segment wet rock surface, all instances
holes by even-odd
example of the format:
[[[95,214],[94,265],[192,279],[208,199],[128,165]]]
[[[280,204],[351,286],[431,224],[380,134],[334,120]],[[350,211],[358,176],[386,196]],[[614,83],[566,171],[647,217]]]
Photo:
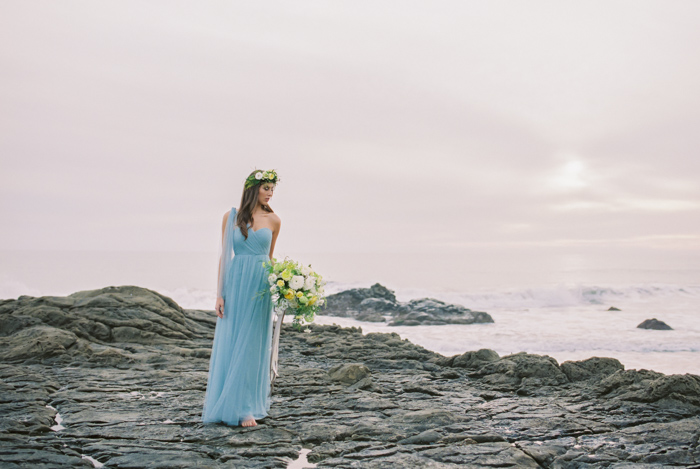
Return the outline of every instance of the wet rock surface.
[[[322,313],[324,315],[340,317],[351,317],[360,321],[375,322],[386,322],[389,317],[389,326],[441,325],[457,324],[494,323],[492,317],[486,312],[473,311],[461,305],[446,303],[440,300],[429,298],[414,299],[407,302],[398,302],[393,292],[377,282],[369,288],[356,288],[329,295]]]
[[[321,467],[362,468],[428,467],[433,468],[488,467],[576,468],[603,467],[700,467],[700,377],[693,375],[666,375],[646,370],[627,370],[615,359],[599,358],[559,364],[551,357],[521,353],[501,357],[488,348],[448,358],[401,339],[397,334],[362,333],[360,329],[312,325],[306,333],[285,325],[280,344],[280,376],[275,384],[270,416],[250,428],[200,423],[211,346],[216,318],[213,311],[184,310],[168,298],[147,289],[125,286],[78,293],[65,297],[25,297],[0,301],[0,466],[59,468],[72,467],[163,468],[208,467],[283,468],[305,448],[312,449],[307,458]]]

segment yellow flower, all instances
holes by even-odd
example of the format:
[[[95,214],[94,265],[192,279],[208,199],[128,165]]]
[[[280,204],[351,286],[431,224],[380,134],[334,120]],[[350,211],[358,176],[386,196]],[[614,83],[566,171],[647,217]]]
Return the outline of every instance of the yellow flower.
[[[292,289],[288,290],[286,294],[284,295],[286,299],[290,300],[294,298],[294,293]]]
[[[278,285],[276,286],[283,287],[285,284],[284,280],[280,279],[281,280],[278,280],[276,284]]]
[[[317,300],[317,297],[315,296],[313,296],[310,300],[308,304],[309,306],[314,305]]]
[[[281,273],[281,277],[285,280],[288,281],[290,280],[292,276],[292,273],[288,268]]]
[[[303,297],[304,296],[303,292],[299,291],[296,293],[296,297],[299,298]]]

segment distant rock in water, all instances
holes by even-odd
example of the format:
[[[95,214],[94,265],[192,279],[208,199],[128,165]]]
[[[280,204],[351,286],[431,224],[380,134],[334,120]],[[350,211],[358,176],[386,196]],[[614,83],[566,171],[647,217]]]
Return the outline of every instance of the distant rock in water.
[[[673,330],[671,327],[662,321],[657,320],[656,318],[651,318],[653,319],[648,319],[639,324],[637,328],[657,330]]]
[[[326,301],[322,309],[322,314],[339,317],[349,317],[357,319],[359,315],[364,317],[361,320],[373,322],[384,322],[384,314],[390,315],[398,306],[396,298],[393,292],[380,284],[376,283],[369,288],[355,288],[326,296]]]
[[[457,324],[490,323],[494,322],[491,316],[484,312],[479,312],[473,311],[461,305],[449,304],[439,300],[430,298],[424,298],[411,300],[406,304],[402,305],[400,309],[394,317],[394,320],[388,325],[393,326],[434,325]]]
[[[391,317],[390,326],[438,325],[455,324],[494,323],[490,315],[484,312],[473,311],[461,305],[451,304],[435,299],[429,298],[414,299],[405,303],[397,301],[394,292],[377,283],[368,288],[356,288],[329,295],[320,314],[339,317],[350,317],[360,321],[377,322],[386,322],[386,316]]]
[[[609,307],[607,311],[620,311],[622,310],[616,307],[612,306],[610,307]]]

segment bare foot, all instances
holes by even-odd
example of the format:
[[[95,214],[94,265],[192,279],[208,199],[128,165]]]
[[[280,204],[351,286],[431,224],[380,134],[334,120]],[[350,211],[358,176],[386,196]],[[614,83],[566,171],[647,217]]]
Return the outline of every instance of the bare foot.
[[[257,426],[257,423],[254,418],[251,417],[243,421],[241,425],[245,427],[252,426]]]

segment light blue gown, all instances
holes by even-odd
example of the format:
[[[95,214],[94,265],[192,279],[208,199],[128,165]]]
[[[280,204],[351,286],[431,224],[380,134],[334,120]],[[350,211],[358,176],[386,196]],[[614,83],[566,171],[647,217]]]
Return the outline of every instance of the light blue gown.
[[[202,416],[202,422],[223,422],[230,425],[238,425],[251,416],[257,420],[267,416],[270,408],[270,362],[272,329],[273,323],[271,294],[263,261],[268,261],[272,235],[270,228],[261,228],[254,232],[248,225],[248,239],[244,237],[239,227],[235,226],[236,207],[230,212],[224,232],[222,248],[222,289],[221,294],[224,299],[224,318],[217,317]],[[261,289],[267,292],[262,296],[256,296]]]

